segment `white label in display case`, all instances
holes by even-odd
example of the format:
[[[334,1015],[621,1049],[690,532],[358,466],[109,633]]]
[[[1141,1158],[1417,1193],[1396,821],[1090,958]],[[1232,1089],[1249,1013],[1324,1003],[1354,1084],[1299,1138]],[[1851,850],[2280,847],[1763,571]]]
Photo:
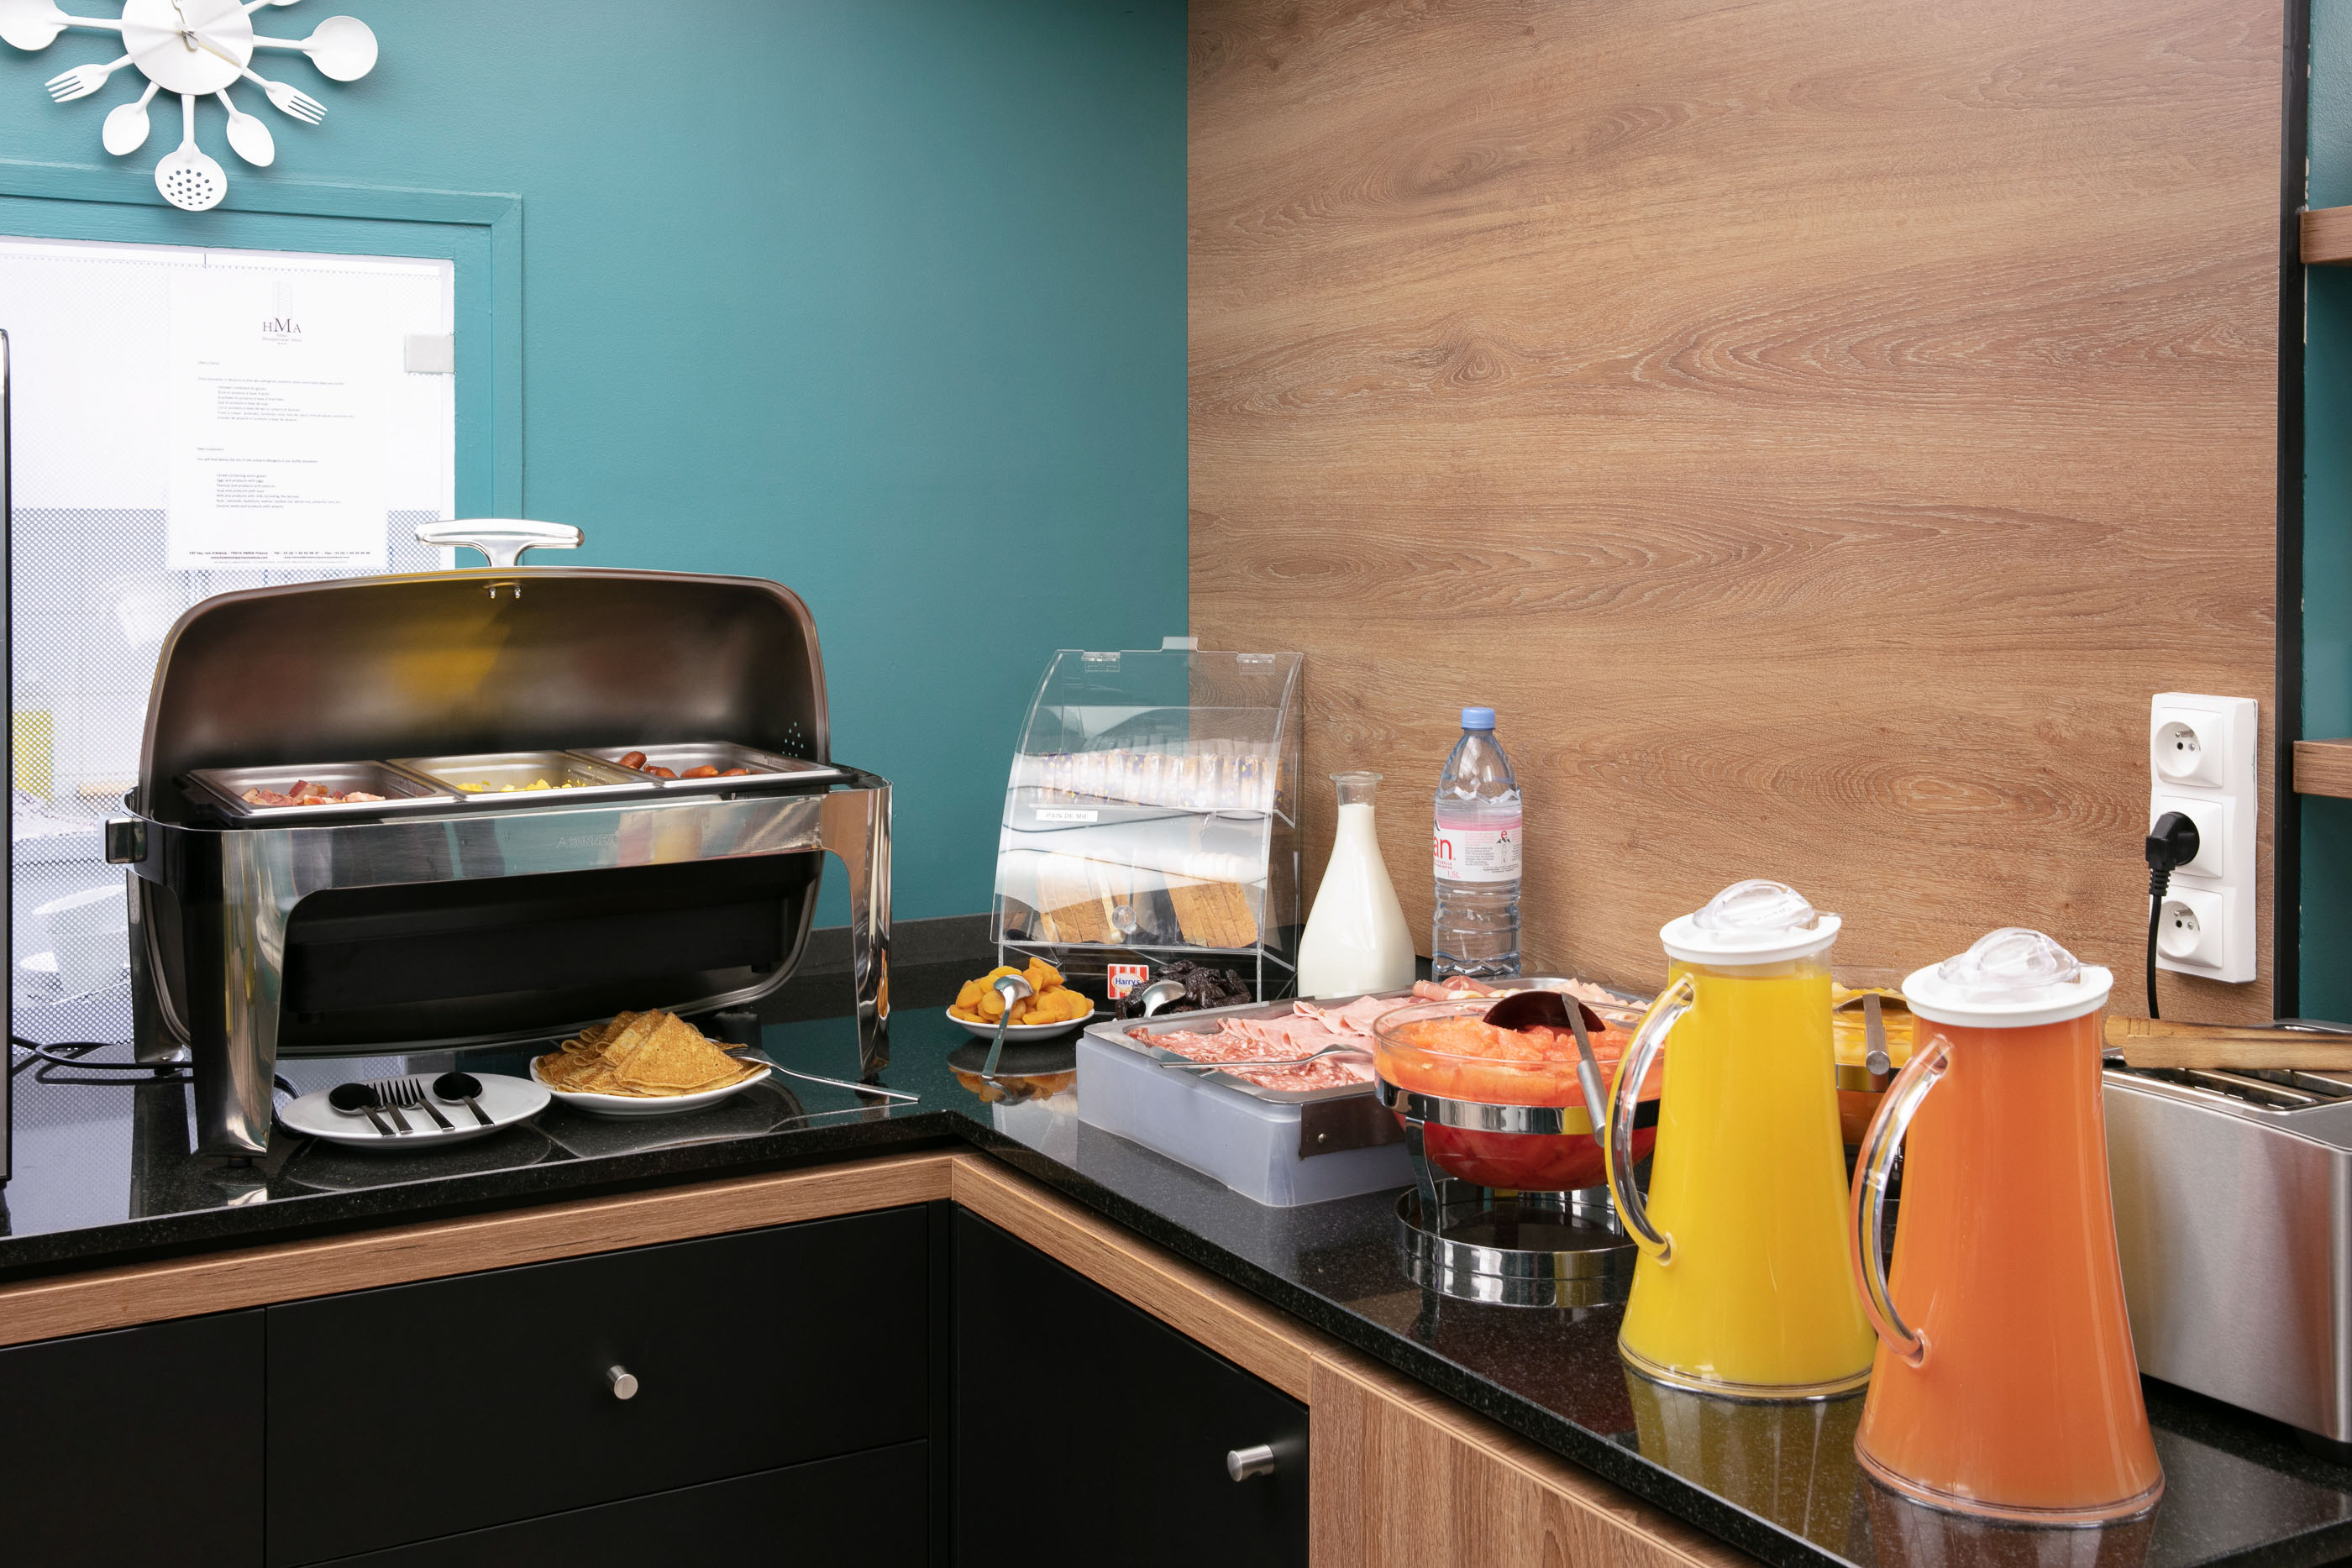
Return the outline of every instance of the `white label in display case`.
[[[1092,810],[1038,808],[1035,813],[1037,821],[1067,823],[1093,823],[1098,821],[1098,811]]]
[[[1436,876],[1451,882],[1479,883],[1512,881],[1521,876],[1521,821],[1516,818],[1503,822],[1489,822],[1475,828],[1437,825],[1433,837],[1433,870]]]
[[[321,277],[295,280],[249,272],[202,270],[172,277],[171,437],[165,549],[167,570],[284,567],[383,570],[386,549],[385,442],[389,396],[400,371],[399,339],[372,327],[362,295],[344,279]]]

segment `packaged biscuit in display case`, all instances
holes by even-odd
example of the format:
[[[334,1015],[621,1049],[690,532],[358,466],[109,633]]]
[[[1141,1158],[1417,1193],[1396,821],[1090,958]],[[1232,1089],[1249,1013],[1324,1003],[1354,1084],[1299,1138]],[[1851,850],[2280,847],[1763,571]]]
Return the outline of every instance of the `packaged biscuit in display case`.
[[[1233,970],[1259,1000],[1292,992],[1299,929],[1297,795],[1300,761],[1300,653],[1212,652],[1171,647],[1150,651],[1056,652],[1030,706],[1010,773],[997,866],[994,915],[1002,962],[1038,955],[1113,1001],[1185,959],[1202,970]]]

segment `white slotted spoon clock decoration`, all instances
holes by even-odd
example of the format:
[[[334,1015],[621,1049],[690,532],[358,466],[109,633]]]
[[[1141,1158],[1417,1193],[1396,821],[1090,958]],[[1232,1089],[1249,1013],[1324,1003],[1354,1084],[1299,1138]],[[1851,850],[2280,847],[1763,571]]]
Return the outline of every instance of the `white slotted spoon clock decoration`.
[[[46,48],[69,27],[120,34],[121,58],[75,67],[49,79],[45,88],[60,104],[96,94],[124,66],[135,67],[147,84],[138,99],[110,111],[102,131],[102,143],[110,154],[126,155],[146,142],[148,103],[159,89],[181,98],[183,141],[155,166],[156,188],[171,204],[196,212],[216,205],[227,193],[227,178],[220,164],[197,147],[194,130],[198,98],[215,96],[229,116],[228,141],[239,157],[258,167],[275,159],[274,141],[266,124],[239,109],[226,90],[242,78],[260,86],[274,107],[298,121],[316,125],[327,112],[324,105],[287,83],[269,79],[250,68],[256,49],[278,49],[305,54],[323,77],[339,81],[356,80],[375,65],[379,47],[372,29],[353,16],[326,17],[299,41],[257,36],[250,15],[266,5],[291,5],[291,0],[126,0],[119,20],[69,16],[52,0],[0,0],[0,40],[27,52]]]

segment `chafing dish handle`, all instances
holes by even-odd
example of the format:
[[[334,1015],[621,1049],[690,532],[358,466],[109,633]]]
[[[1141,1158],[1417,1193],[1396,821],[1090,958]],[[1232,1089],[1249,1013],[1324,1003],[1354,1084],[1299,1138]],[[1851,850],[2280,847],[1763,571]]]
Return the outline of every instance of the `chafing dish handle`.
[[[518,568],[523,552],[533,548],[575,549],[583,541],[583,532],[575,526],[523,519],[462,519],[422,524],[415,527],[415,537],[421,543],[438,546],[467,546],[481,551],[493,570]]]

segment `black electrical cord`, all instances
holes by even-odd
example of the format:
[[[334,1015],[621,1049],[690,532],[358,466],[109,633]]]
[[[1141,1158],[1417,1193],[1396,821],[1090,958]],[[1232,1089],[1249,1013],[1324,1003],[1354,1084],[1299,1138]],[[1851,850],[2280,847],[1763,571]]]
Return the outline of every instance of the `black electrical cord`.
[[[85,1054],[122,1042],[61,1041],[45,1045],[11,1034],[10,1047],[28,1053],[23,1061],[10,1062],[10,1075],[33,1067],[35,1082],[53,1085],[106,1085],[144,1082],[193,1082],[193,1068],[184,1061],[154,1063],[90,1061]],[[100,1077],[54,1077],[54,1072],[60,1068],[87,1072],[141,1073],[145,1077],[130,1081]],[[273,1076],[273,1086],[291,1097],[299,1093],[284,1077]]]
[[[2194,821],[2180,812],[2166,812],[2158,819],[2146,840],[2146,857],[2150,869],[2149,886],[2150,907],[2146,957],[2146,988],[2149,1019],[2158,1019],[2157,983],[2159,924],[2172,871],[2195,860],[2200,841]]]

